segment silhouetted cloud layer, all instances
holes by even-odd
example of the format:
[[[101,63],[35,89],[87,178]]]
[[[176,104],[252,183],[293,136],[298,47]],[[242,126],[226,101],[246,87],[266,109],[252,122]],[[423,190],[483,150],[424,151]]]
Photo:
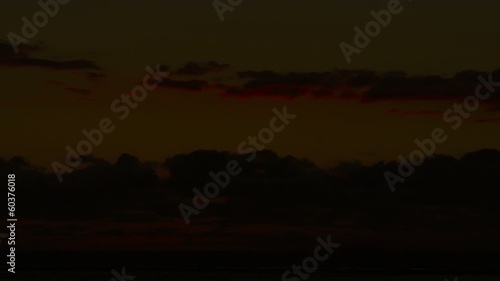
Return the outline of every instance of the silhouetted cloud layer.
[[[53,174],[31,165],[23,157],[15,157],[7,161],[0,159],[0,170],[3,174],[16,173],[18,187],[17,191],[19,215],[23,220],[36,221],[87,222],[103,221],[128,223],[151,222],[151,226],[142,230],[155,232],[156,223],[161,223],[175,239],[188,240],[194,233],[189,234],[177,208],[180,202],[190,203],[193,197],[193,188],[201,188],[210,181],[209,172],[223,170],[229,160],[237,160],[244,171],[232,180],[200,215],[192,217],[189,229],[207,236],[206,244],[223,238],[222,233],[212,232],[216,229],[229,227],[237,235],[237,230],[246,228],[245,233],[263,238],[273,234],[301,233],[306,236],[312,233],[297,230],[305,227],[315,231],[334,230],[341,235],[351,234],[348,239],[372,239],[367,236],[377,232],[381,239],[395,239],[392,243],[404,243],[383,231],[425,232],[429,250],[434,248],[436,243],[449,246],[442,235],[450,230],[492,233],[482,237],[492,243],[487,247],[500,249],[491,226],[499,224],[500,174],[500,152],[496,150],[483,150],[467,154],[459,159],[438,155],[428,159],[395,193],[391,193],[383,176],[384,171],[397,169],[398,162],[380,163],[367,166],[357,162],[342,163],[332,169],[323,169],[306,159],[298,159],[292,156],[280,157],[272,151],[261,151],[251,163],[246,161],[247,155],[237,155],[227,152],[201,150],[168,158],[163,164],[141,163],[137,157],[125,153],[113,164],[95,157],[85,157],[83,168],[67,176],[61,186]],[[168,169],[169,177],[160,179],[155,172],[157,168]],[[476,243],[475,238],[463,238],[466,248]],[[268,233],[272,225],[274,230]]]
[[[21,44],[19,47],[19,53],[16,54],[9,43],[5,41],[0,41],[0,66],[19,67],[37,67],[48,68],[58,70],[73,70],[77,69],[92,70],[101,70],[101,68],[91,61],[82,59],[78,60],[72,60],[60,61],[48,59],[36,58],[32,57],[31,54],[47,49],[44,43],[35,44]]]
[[[180,90],[198,92],[204,90],[216,90],[224,97],[253,98],[277,98],[289,100],[301,97],[343,99],[356,100],[360,102],[395,101],[434,101],[439,100],[458,101],[475,94],[476,88],[480,83],[477,77],[482,76],[486,81],[491,73],[493,82],[500,81],[500,68],[490,73],[482,71],[469,70],[461,71],[450,77],[446,77],[435,75],[410,75],[402,71],[384,72],[363,69],[359,70],[343,70],[339,69],[327,72],[294,72],[282,73],[268,70],[262,71],[255,71],[249,70],[236,72],[227,64],[223,64],[211,61],[207,63],[188,62],[177,70],[172,72],[172,78],[163,82],[162,86]],[[423,110],[419,112],[393,112],[391,113],[426,115],[434,115],[439,113],[431,110]],[[499,95],[493,95],[484,102],[497,105],[500,100]],[[181,76],[197,76],[197,79],[184,80]]]

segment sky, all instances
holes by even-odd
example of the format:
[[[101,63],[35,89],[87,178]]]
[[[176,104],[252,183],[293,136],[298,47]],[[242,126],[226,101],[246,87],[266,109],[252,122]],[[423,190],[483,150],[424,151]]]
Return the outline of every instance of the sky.
[[[95,155],[114,161],[124,151],[144,159],[160,161],[170,156],[199,149],[236,150],[238,144],[264,127],[272,116],[272,109],[286,107],[299,117],[266,147],[281,154],[308,158],[325,167],[348,159],[371,163],[381,160],[389,161],[414,150],[414,138],[426,138],[434,128],[446,126],[441,113],[472,92],[477,82],[471,82],[455,95],[444,95],[442,87],[457,87],[454,80],[419,88],[409,99],[399,99],[400,93],[387,94],[387,89],[376,88],[387,86],[391,72],[406,73],[407,83],[414,77],[438,76],[444,79],[453,78],[456,73],[470,70],[487,73],[500,68],[498,51],[500,41],[496,35],[498,1],[441,1],[437,3],[426,1],[401,2],[404,8],[359,55],[353,55],[351,64],[347,63],[339,47],[340,41],[353,44],[354,26],[363,26],[372,19],[370,11],[386,8],[387,1],[354,1],[317,1],[305,5],[300,1],[245,1],[231,12],[226,12],[222,22],[210,1],[189,2],[185,1],[121,1],[119,5],[109,1],[73,1],[60,6],[60,10],[36,35],[18,55],[14,56],[8,46],[8,32],[21,33],[23,15],[29,18],[41,8],[34,2],[2,2],[4,12],[0,34],[4,34],[0,70],[4,78],[1,108],[3,137],[0,152],[6,158],[21,154],[37,165],[48,167],[53,161],[64,159],[66,145],[75,146],[83,138],[80,130],[96,128],[100,119],[111,116],[110,103],[140,82],[147,66],[161,64],[171,72],[170,80],[202,83],[196,88],[176,87],[168,83],[150,93],[147,99],[94,150]],[[500,117],[493,98],[480,106],[458,131],[450,132],[450,140],[436,149],[438,153],[457,155],[483,148],[499,148],[500,135],[494,133]],[[361,88],[351,80],[367,70],[378,79],[365,81]],[[374,87],[381,96],[368,100],[363,92]],[[206,68],[193,73],[181,71],[185,66]],[[327,92],[314,94],[311,87],[318,84]],[[269,92],[279,86],[285,93]],[[265,72],[273,72],[275,77],[265,77]],[[86,61],[82,64],[70,66],[75,61]],[[228,94],[230,87],[241,88]]]
[[[500,1],[401,0],[402,12],[391,16],[391,22],[348,62],[339,46],[343,42],[355,45],[355,27],[363,27],[374,18],[369,11],[387,9],[389,0],[320,0],[310,1],[244,0],[221,20],[212,1],[158,0],[131,1],[70,0],[15,53],[9,41],[13,33],[22,35],[23,17],[31,18],[40,8],[36,1],[0,1],[0,78],[0,130],[0,173],[15,173],[18,179],[19,236],[21,251],[130,251],[188,252],[195,251],[280,252],[311,251],[317,237],[332,234],[347,254],[375,255],[380,252],[431,253],[428,263],[447,264],[436,253],[458,253],[454,258],[472,261],[476,256],[463,253],[498,253],[500,142],[500,87],[465,119],[445,113],[475,93],[482,77],[500,82],[500,39],[498,35]],[[179,207],[183,203],[193,205],[193,188],[204,188],[211,171],[222,171],[231,159],[239,161],[244,172],[231,178],[231,184],[187,225]],[[441,127],[448,137],[405,183],[399,183],[396,192],[391,192],[384,177],[386,171],[398,171],[398,155],[406,157],[417,148],[415,141],[430,138],[434,129]],[[67,146],[75,148],[84,137],[81,131],[96,129],[103,118],[111,119],[115,127],[73,173],[60,182],[52,171],[54,161],[66,163]],[[148,67],[169,74],[123,121],[110,107],[113,102],[143,83]],[[295,116],[251,162],[239,153],[238,145],[268,126],[271,119],[284,108]]]

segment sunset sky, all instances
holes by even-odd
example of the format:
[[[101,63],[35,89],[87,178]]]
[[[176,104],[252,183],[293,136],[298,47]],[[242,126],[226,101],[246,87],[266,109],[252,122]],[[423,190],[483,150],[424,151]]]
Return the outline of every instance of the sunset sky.
[[[300,1],[245,1],[232,12],[226,12],[222,23],[210,1],[143,1],[139,6],[133,1],[121,1],[119,6],[109,1],[74,1],[60,7],[59,13],[16,55],[12,53],[7,37],[8,32],[21,33],[23,15],[29,18],[41,8],[33,1],[10,1],[1,3],[3,41],[0,46],[0,73],[3,78],[0,111],[3,138],[0,153],[4,158],[20,154],[39,166],[49,167],[52,161],[64,159],[66,145],[75,146],[83,137],[80,130],[96,128],[100,119],[107,117],[114,119],[117,127],[93,153],[112,161],[125,151],[146,160],[162,160],[170,156],[199,149],[236,150],[238,144],[267,125],[274,107],[281,108],[286,104],[290,112],[299,115],[268,147],[282,155],[306,157],[321,165],[331,166],[342,160],[360,160],[368,163],[380,160],[395,160],[400,153],[406,155],[415,148],[414,138],[427,138],[434,127],[444,127],[451,138],[436,151],[457,156],[482,148],[500,148],[500,135],[496,131],[500,117],[497,97],[485,102],[459,130],[452,132],[442,118],[442,112],[474,91],[477,81],[472,81],[464,87],[452,79],[456,73],[472,70],[487,73],[500,68],[500,40],[497,36],[499,1],[401,1],[404,9],[359,55],[353,55],[351,64],[347,63],[338,47],[341,41],[353,44],[354,26],[363,26],[372,18],[369,12],[385,8],[388,1],[315,1],[305,5]],[[109,109],[111,102],[140,82],[146,73],[145,66],[158,64],[168,67],[173,81],[187,81],[184,89],[167,84],[152,92],[127,119],[120,121]],[[413,77],[441,76],[447,85],[464,91],[455,95],[444,94],[442,84],[423,86],[405,100],[383,88],[392,82],[389,72],[406,72],[401,83],[408,83],[407,89],[415,90]],[[360,86],[353,81],[356,77],[367,82]],[[294,78],[300,79],[302,84],[291,82]],[[368,78],[360,76],[368,70]]]
[[[500,188],[500,38],[498,34],[500,1],[401,0],[402,12],[391,16],[391,21],[349,64],[339,46],[342,41],[354,46],[355,29],[374,19],[369,11],[387,9],[389,0],[244,0],[221,20],[211,0],[130,1],[71,0],[15,53],[10,42],[14,33],[22,36],[23,16],[31,20],[40,7],[36,1],[0,1],[0,95],[0,176],[16,173],[19,252],[55,251],[60,259],[49,266],[59,269],[64,263],[76,267],[90,261],[88,268],[108,268],[111,258],[104,255],[98,264],[78,252],[106,251],[111,254],[147,252],[169,253],[171,261],[183,260],[176,255],[182,253],[195,261],[189,265],[196,268],[206,262],[193,252],[215,253],[210,260],[228,266],[234,256],[217,256],[226,250],[244,259],[252,259],[247,253],[275,252],[282,255],[314,249],[317,237],[331,235],[342,245],[344,268],[391,267],[398,262],[413,270],[418,267],[413,253],[424,253],[423,265],[438,269],[460,267],[462,261],[484,269],[500,264],[485,253],[500,256]],[[74,148],[85,138],[81,131],[96,129],[103,118],[109,118],[116,127],[77,168],[60,179],[53,171],[53,162],[66,163],[66,145]],[[385,176],[388,171],[401,173],[397,156],[406,157],[418,147],[413,141],[430,138],[435,128],[442,128],[448,138],[394,189]],[[123,121],[111,108],[111,103],[142,83],[149,67],[170,73]],[[297,116],[251,161],[237,149],[250,136],[256,136],[285,105],[289,113]],[[242,173],[233,175],[217,196],[210,197],[209,205],[187,219],[182,205],[195,205],[195,188],[202,189],[215,181],[209,173],[225,171],[230,161],[240,164]],[[497,90],[454,129],[458,114],[446,112],[476,93],[479,85],[482,92]],[[127,264],[161,264],[164,260],[137,256]],[[31,257],[33,268],[45,268],[53,259]],[[482,86],[479,77],[492,80],[490,86]],[[74,259],[67,257],[60,252],[73,252]],[[442,252],[454,259],[442,259]]]

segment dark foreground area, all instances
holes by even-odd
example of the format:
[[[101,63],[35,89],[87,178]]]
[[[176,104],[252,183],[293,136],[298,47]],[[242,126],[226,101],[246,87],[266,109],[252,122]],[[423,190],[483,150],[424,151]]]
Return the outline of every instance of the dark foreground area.
[[[16,274],[8,274],[6,280],[114,280],[113,269],[120,274],[124,268],[127,277],[115,281],[137,280],[282,280],[282,275],[295,264],[299,265],[312,253],[275,253],[181,252],[160,253],[156,252],[124,252],[120,253],[96,252],[64,252],[60,253],[48,252],[38,252],[34,253],[20,253],[16,262]],[[418,281],[422,280],[451,281],[456,277],[461,281],[500,280],[499,259],[497,253],[412,253],[385,253],[381,251],[362,251],[352,250],[348,252],[339,252],[319,265],[316,271],[311,273],[307,280],[407,280]],[[299,281],[293,275],[286,280]]]
[[[441,281],[445,280],[452,281],[456,279],[458,281],[493,281],[500,280],[500,274],[467,274],[461,275],[441,273],[397,272],[364,273],[362,272],[345,272],[341,273],[327,272],[318,272],[306,280],[319,280],[358,281],[418,281]],[[135,277],[133,280],[149,280],[153,281],[182,280],[233,280],[237,281],[248,280],[281,280],[282,271],[273,270],[257,270],[253,271],[235,270],[221,270],[219,271],[178,271],[162,272],[140,271],[131,273],[127,272],[127,276]],[[55,271],[51,272],[30,272],[17,275],[15,280],[30,280],[34,281],[57,280],[97,281],[112,280],[112,274],[104,271],[95,271],[91,272],[85,271],[74,271],[58,272]],[[125,280],[131,280],[133,279],[122,279]]]

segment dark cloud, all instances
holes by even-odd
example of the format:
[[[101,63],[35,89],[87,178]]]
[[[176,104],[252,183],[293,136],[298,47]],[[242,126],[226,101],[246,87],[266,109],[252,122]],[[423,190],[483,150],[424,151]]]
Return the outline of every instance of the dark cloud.
[[[245,81],[242,86],[226,86],[225,96],[246,97],[274,97],[292,99],[301,96],[309,96],[315,98],[332,97],[330,98],[356,99],[363,102],[368,102],[386,100],[458,100],[474,94],[476,88],[479,84],[478,76],[488,77],[488,73],[469,70],[460,72],[449,78],[434,75],[422,76],[411,76],[401,72],[378,72],[367,70],[336,70],[331,72],[281,73],[270,71],[247,71],[238,73],[238,77]],[[500,69],[492,73],[494,82],[500,80]],[[499,96],[494,96],[488,101],[500,101]]]
[[[215,72],[224,70],[230,67],[229,66],[228,64],[220,64],[216,62],[212,61],[207,62],[209,63],[204,63],[188,62],[178,70],[174,73],[176,74],[185,75],[203,75],[211,72]]]
[[[16,54],[14,50],[9,42],[0,40],[0,59],[17,58],[24,57],[28,57],[30,53],[35,53],[45,49],[46,47],[44,43],[42,42],[35,44],[21,44],[18,46],[19,52],[17,53]]]
[[[87,60],[77,60],[59,61],[47,59],[33,58],[32,54],[46,49],[45,43],[31,44],[21,44],[19,47],[19,52],[16,54],[9,43],[5,41],[0,41],[0,66],[23,67],[39,67],[60,70],[86,69],[91,70],[101,70],[101,68],[91,61]]]
[[[203,89],[209,85],[207,81],[201,80],[192,80],[184,81],[180,80],[164,79],[160,84],[160,86],[168,88],[174,88],[184,90],[195,91],[199,91]]]
[[[28,66],[35,67],[40,67],[53,69],[58,70],[69,70],[82,69],[97,70],[101,70],[101,68],[91,61],[87,60],[80,60],[58,61],[44,59],[32,58],[11,58],[9,59],[0,59],[0,65],[16,67]]]
[[[237,84],[234,83],[234,78],[214,78],[207,80],[177,80],[169,79],[162,82],[160,86],[190,91],[213,90],[218,90],[222,91],[221,95],[225,97],[253,98],[257,97],[266,98],[276,98],[289,100],[304,96],[315,98],[351,99],[361,102],[370,102],[394,100],[408,101],[415,100],[427,101],[438,100],[453,100],[458,101],[470,95],[475,94],[475,88],[479,85],[478,76],[487,78],[490,73],[471,70],[461,71],[450,77],[431,75],[424,76],[410,75],[400,71],[382,72],[360,69],[362,70],[336,70],[328,72],[300,72],[280,73],[273,71],[245,71],[237,72]],[[202,63],[188,62],[173,74],[192,75],[204,75],[210,72],[224,70],[230,66],[214,62]],[[390,113],[425,115],[436,115],[440,113],[432,110],[413,111],[397,110]],[[492,72],[494,82],[500,79],[500,69]],[[494,94],[487,102],[500,102],[500,97]],[[228,79],[233,80],[229,85]]]
[[[364,70],[355,71],[343,70],[338,70],[331,72],[314,72],[298,73],[294,72],[283,74],[270,71],[247,71],[237,73],[240,79],[247,80],[242,87],[232,86],[227,88],[226,95],[230,96],[249,97],[253,96],[258,97],[276,97],[290,99],[301,96],[324,97],[347,98],[356,98],[355,94],[359,89],[373,84],[378,78],[374,71]]]

